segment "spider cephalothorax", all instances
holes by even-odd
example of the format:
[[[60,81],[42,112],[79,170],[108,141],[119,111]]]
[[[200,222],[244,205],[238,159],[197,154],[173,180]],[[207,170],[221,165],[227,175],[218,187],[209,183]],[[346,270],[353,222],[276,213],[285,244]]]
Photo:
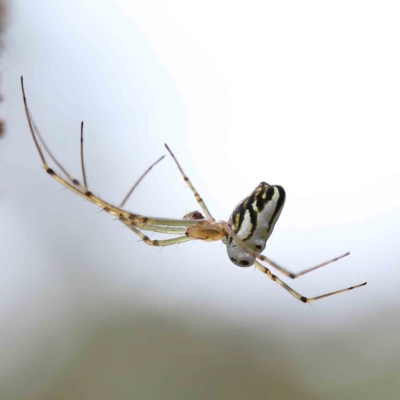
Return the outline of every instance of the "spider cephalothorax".
[[[226,231],[219,224],[215,222],[211,222],[205,219],[203,215],[198,211],[194,211],[187,214],[183,217],[184,220],[193,221],[199,221],[195,226],[189,226],[186,230],[185,235],[189,238],[194,240],[213,241],[218,241],[227,235]]]
[[[222,221],[216,222],[202,199],[182,169],[179,163],[169,147],[165,145],[199,204],[205,215],[197,211],[187,214],[181,219],[174,219],[144,216],[130,212],[122,208],[129,197],[140,182],[151,169],[155,165],[165,157],[160,158],[143,173],[124,198],[119,206],[115,206],[94,195],[88,188],[84,164],[83,149],[83,121],[81,125],[81,149],[82,185],[68,173],[48,149],[31,117],[27,103],[22,76],[21,85],[25,110],[31,134],[45,170],[50,175],[60,183],[78,195],[90,201],[118,219],[142,239],[146,244],[154,246],[166,246],[194,240],[213,241],[222,240],[227,246],[228,256],[233,263],[242,267],[253,265],[259,270],[281,286],[300,301],[307,303],[363,286],[367,283],[365,283],[310,298],[306,298],[291,288],[259,261],[267,263],[288,277],[294,279],[340,259],[351,253],[346,253],[340,256],[298,273],[292,273],[260,253],[265,249],[266,243],[272,232],[281,212],[285,202],[285,190],[280,186],[261,182],[254,191],[235,208],[228,222]],[[168,234],[179,235],[170,239],[154,240],[145,235],[143,231],[157,232]],[[64,174],[65,179],[49,167],[45,158],[44,151],[48,155]],[[43,146],[43,152],[39,143]]]

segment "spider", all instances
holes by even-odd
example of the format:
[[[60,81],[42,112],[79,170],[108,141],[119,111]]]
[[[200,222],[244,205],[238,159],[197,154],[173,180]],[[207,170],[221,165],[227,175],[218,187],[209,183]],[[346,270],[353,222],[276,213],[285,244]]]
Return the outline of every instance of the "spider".
[[[294,279],[348,256],[349,252],[310,268],[294,274],[260,253],[265,249],[265,247],[283,208],[285,201],[285,190],[280,186],[261,182],[252,193],[237,205],[228,222],[223,221],[217,222],[211,214],[206,205],[183,170],[175,156],[166,143],[165,146],[176,164],[185,181],[193,193],[205,216],[200,211],[194,211],[186,215],[181,219],[172,219],[144,216],[127,211],[123,209],[124,204],[141,181],[154,166],[164,158],[163,156],[153,163],[140,177],[127,194],[118,207],[111,204],[94,195],[88,188],[84,162],[83,141],[83,122],[81,123],[80,138],[80,152],[83,183],[71,177],[49,150],[32,119],[28,108],[22,76],[21,85],[25,111],[31,134],[45,171],[60,183],[78,195],[90,201],[108,213],[116,217],[137,235],[147,244],[153,246],[166,246],[194,240],[213,241],[221,240],[226,245],[228,256],[233,263],[240,267],[248,267],[254,265],[259,270],[281,286],[297,299],[303,302],[308,303],[364,286],[366,282],[347,288],[309,298],[303,296],[289,286],[260,262],[267,263],[287,277]],[[170,239],[160,240],[152,240],[141,231],[159,232],[166,234],[179,235]],[[48,166],[41,145],[48,155],[64,174],[66,179],[61,176]]]

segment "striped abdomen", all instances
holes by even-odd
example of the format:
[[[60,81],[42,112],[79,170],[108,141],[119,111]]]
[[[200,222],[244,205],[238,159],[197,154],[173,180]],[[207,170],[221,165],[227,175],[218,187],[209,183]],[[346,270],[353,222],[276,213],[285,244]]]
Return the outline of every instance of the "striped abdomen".
[[[275,185],[269,185],[265,182],[261,182],[251,195],[240,202],[232,214],[229,221],[235,233],[252,249],[258,253],[263,251],[283,208],[285,201],[285,191],[281,186]],[[228,238],[227,243],[227,250],[229,258],[234,264],[244,267],[251,266],[255,261],[254,257],[245,250],[238,246],[232,238]]]

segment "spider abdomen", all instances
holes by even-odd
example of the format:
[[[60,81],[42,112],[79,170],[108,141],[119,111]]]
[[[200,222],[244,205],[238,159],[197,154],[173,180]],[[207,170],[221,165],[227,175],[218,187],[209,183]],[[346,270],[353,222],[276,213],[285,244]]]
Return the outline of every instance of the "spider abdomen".
[[[250,195],[237,205],[231,216],[229,221],[234,232],[252,249],[259,254],[265,249],[266,243],[271,234],[283,208],[285,201],[285,191],[281,186],[275,185],[270,185],[262,181]],[[237,266],[245,267],[253,265],[255,260],[254,256],[237,244],[232,238],[228,238],[227,243],[227,250],[230,260]]]

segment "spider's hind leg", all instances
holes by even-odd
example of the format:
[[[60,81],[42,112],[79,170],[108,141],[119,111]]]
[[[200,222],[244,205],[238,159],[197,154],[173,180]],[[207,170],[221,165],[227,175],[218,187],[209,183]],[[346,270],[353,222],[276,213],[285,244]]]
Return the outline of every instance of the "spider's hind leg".
[[[238,236],[233,230],[227,223],[223,223],[224,228],[233,239],[237,245],[241,247],[248,253],[258,260],[263,261],[267,263],[289,278],[295,279],[301,276],[325,266],[330,264],[343,258],[349,255],[350,251],[344,254],[310,268],[304,270],[297,273],[290,272],[290,271],[282,267],[274,261],[263,255],[258,253],[252,249],[241,239]]]
[[[262,273],[266,274],[269,278],[277,283],[281,286],[297,299],[305,303],[310,303],[314,301],[319,300],[323,298],[338,294],[343,293],[350,290],[361,287],[367,284],[366,282],[361,284],[325,294],[311,298],[306,298],[308,297],[303,296],[294,290],[275,275],[271,273],[271,271],[267,268],[257,261],[255,261],[255,265]]]

